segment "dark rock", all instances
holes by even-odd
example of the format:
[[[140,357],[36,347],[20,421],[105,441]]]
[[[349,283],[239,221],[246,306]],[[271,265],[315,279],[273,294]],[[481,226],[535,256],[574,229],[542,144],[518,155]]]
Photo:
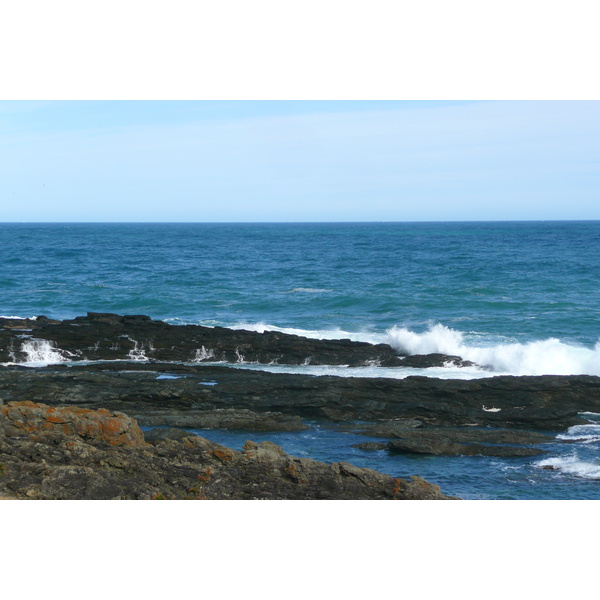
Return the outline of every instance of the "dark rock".
[[[319,377],[291,374],[279,374],[209,365],[182,365],[136,362],[72,366],[56,365],[41,369],[0,368],[0,397],[7,401],[31,400],[51,405],[70,404],[94,409],[104,407],[141,417],[162,414],[180,415],[190,411],[210,411],[218,409],[245,409],[261,414],[270,412],[303,418],[343,422],[406,419],[420,421],[426,427],[484,427],[556,431],[588,422],[578,414],[583,411],[600,412],[600,378],[589,376],[550,376],[528,377],[501,376],[474,380],[445,380],[422,377],[409,377],[405,379]],[[156,379],[159,375],[174,373],[183,376],[177,379]]]
[[[108,313],[89,313],[71,320],[57,321],[42,317],[35,319],[0,319],[0,362],[22,362],[26,360],[23,338],[18,337],[17,330],[30,330],[30,339],[47,341],[62,355],[70,360],[110,360],[129,359],[189,362],[245,362],[330,365],[347,364],[353,366],[381,363],[396,357],[397,353],[391,346],[384,344],[375,345],[347,340],[321,340],[269,331],[263,333],[197,325],[175,326],[140,315],[119,315]]]
[[[448,366],[461,367],[468,367],[477,366],[473,362],[465,360],[458,356],[447,355],[436,353],[430,353],[432,354],[420,355],[413,355],[398,359],[397,366],[417,368],[444,367]]]
[[[453,442],[466,443],[507,444],[537,444],[555,441],[554,436],[548,434],[532,431],[508,429],[464,427],[460,428],[420,428],[396,427],[394,421],[387,425],[376,425],[362,430],[358,433],[378,437],[387,437],[409,439],[413,440],[446,439]]]
[[[351,447],[366,450],[379,450],[388,449],[388,443],[368,442],[363,442],[361,443],[352,445]]]
[[[463,455],[470,456],[477,455],[499,457],[522,457],[535,456],[546,452],[538,448],[511,446],[489,446],[477,443],[469,444],[456,443],[443,439],[396,439],[388,442],[388,447],[390,451],[399,453],[422,454],[454,456]]]
[[[367,426],[366,428],[357,431],[357,433],[374,437],[393,437],[400,436],[408,430],[423,427],[423,422],[416,419],[396,419],[383,423],[379,423]]]
[[[168,411],[155,410],[134,416],[142,426],[159,426],[182,427],[193,429],[224,429],[254,431],[300,431],[309,429],[298,416],[283,415],[282,413],[266,412],[260,413],[244,409],[216,409],[202,411],[192,410],[174,414]]]
[[[545,452],[543,449],[506,444],[535,444],[551,442],[554,438],[536,432],[505,430],[465,428],[454,429],[450,428],[432,428],[409,431],[397,432],[396,438],[388,443],[388,448],[394,452],[440,455],[476,455],[506,457],[517,456],[534,456]]]

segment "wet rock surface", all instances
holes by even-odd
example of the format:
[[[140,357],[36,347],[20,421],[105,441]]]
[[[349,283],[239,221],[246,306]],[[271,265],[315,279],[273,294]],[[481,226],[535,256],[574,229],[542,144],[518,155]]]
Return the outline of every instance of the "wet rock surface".
[[[145,317],[92,313],[71,321],[0,319],[0,360],[23,360],[28,356],[23,347],[37,340],[42,351],[58,352],[76,362],[35,368],[12,365],[0,366],[0,410],[10,421],[19,402],[21,414],[28,402],[47,405],[35,415],[19,417],[25,425],[18,427],[14,418],[5,431],[4,440],[18,439],[17,430],[27,433],[30,421],[48,430],[60,407],[75,407],[84,411],[107,411],[106,419],[131,416],[143,426],[188,429],[234,429],[252,431],[303,431],[306,419],[344,426],[353,431],[386,440],[357,444],[359,448],[400,453],[443,455],[535,456],[551,438],[545,434],[588,422],[580,412],[600,413],[600,378],[589,376],[500,376],[470,380],[446,380],[422,377],[400,379],[321,376],[276,373],[212,364],[213,360],[270,362],[279,360],[289,364],[403,365],[424,368],[448,364],[470,366],[459,357],[436,355],[399,357],[391,347],[340,340],[312,340],[284,334],[241,331],[195,326],[173,326]],[[60,421],[43,435],[73,435],[77,426]],[[166,443],[181,443],[188,434],[153,432]],[[86,359],[111,361],[88,364],[77,361]],[[162,361],[188,361],[186,364]],[[107,439],[93,443],[112,443]]]
[[[268,419],[274,429],[302,427],[298,419],[318,419],[333,422],[371,421],[389,427],[401,427],[416,420],[424,427],[480,427],[556,431],[588,422],[578,414],[583,411],[600,412],[600,378],[591,376],[548,376],[526,377],[502,376],[473,380],[445,380],[422,377],[400,379],[317,376],[273,373],[211,365],[177,365],[165,363],[129,362],[86,365],[54,365],[44,368],[0,367],[0,398],[3,402],[30,400],[54,406],[62,404],[124,412],[153,425],[174,425],[169,416],[189,414],[199,419],[204,412],[207,419],[222,419],[245,421],[244,430],[259,427],[261,418]]]
[[[530,447],[556,442],[555,436],[545,433],[531,431],[489,428],[484,429],[471,427],[457,428],[418,428],[392,422],[387,424],[375,424],[357,432],[368,436],[394,438],[387,442],[363,442],[352,446],[356,448],[368,450],[388,450],[396,453],[437,455],[442,456],[486,456],[509,457],[535,456],[547,452],[541,447]]]
[[[4,412],[0,418],[0,497],[43,499],[448,499],[437,486],[415,476],[410,480],[398,479],[344,462],[330,464],[287,455],[281,448],[270,442],[247,442],[240,452],[195,436],[167,433],[130,446],[115,446],[97,437],[83,436],[73,431],[66,432],[58,428],[46,428],[43,423],[24,429],[15,429]],[[75,420],[79,413],[73,408],[60,407],[63,418]],[[47,412],[47,407],[38,407],[40,411]]]
[[[553,437],[534,432],[506,430],[460,428],[456,429],[448,428],[433,428],[420,431],[405,431],[397,434],[394,439],[388,442],[387,447],[391,452],[403,453],[454,456],[460,455],[469,456],[477,455],[481,456],[512,457],[535,456],[545,453],[545,449],[527,446],[522,444],[541,444],[553,441]]]
[[[202,362],[246,362],[326,365],[340,365],[361,366],[373,364],[398,365],[398,352],[385,343],[376,345],[348,340],[322,340],[269,331],[262,333],[250,331],[195,325],[174,326],[143,315],[119,315],[108,313],[89,313],[84,317],[61,321],[40,317],[36,319],[0,319],[0,362],[25,362],[28,356],[22,345],[27,342],[48,343],[67,360],[118,360],[143,357],[157,361]]]

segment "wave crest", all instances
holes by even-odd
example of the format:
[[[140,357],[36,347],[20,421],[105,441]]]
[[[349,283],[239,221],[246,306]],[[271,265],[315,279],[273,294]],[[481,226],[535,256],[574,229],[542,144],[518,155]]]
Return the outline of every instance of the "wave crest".
[[[516,343],[500,344],[481,347],[469,345],[465,340],[464,334],[437,323],[427,331],[419,334],[404,328],[394,327],[387,331],[388,343],[401,352],[408,354],[418,354],[439,353],[460,356],[477,364],[495,371],[517,375],[542,375],[546,374],[565,375],[587,374],[592,375],[600,375],[600,341],[593,349],[567,344],[555,338],[524,343]]]

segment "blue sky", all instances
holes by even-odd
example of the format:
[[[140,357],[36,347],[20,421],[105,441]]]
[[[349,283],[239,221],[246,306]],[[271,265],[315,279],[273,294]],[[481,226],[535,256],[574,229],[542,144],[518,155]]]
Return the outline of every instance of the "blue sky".
[[[481,102],[323,101],[215,101],[23,102],[0,102],[0,221],[176,221],[180,222],[295,221],[398,221],[600,219],[600,102],[552,101]]]

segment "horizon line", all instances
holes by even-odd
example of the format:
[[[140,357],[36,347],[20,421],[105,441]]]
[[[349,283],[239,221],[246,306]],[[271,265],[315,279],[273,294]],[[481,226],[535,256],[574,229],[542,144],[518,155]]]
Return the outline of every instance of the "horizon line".
[[[59,225],[63,224],[74,225],[90,225],[94,224],[111,225],[131,224],[148,225],[259,225],[328,224],[407,224],[412,223],[416,224],[433,223],[513,223],[536,222],[600,222],[600,217],[592,219],[501,219],[490,220],[488,219],[454,220],[383,220],[365,221],[361,220],[351,221],[236,221],[0,221],[0,225]]]

